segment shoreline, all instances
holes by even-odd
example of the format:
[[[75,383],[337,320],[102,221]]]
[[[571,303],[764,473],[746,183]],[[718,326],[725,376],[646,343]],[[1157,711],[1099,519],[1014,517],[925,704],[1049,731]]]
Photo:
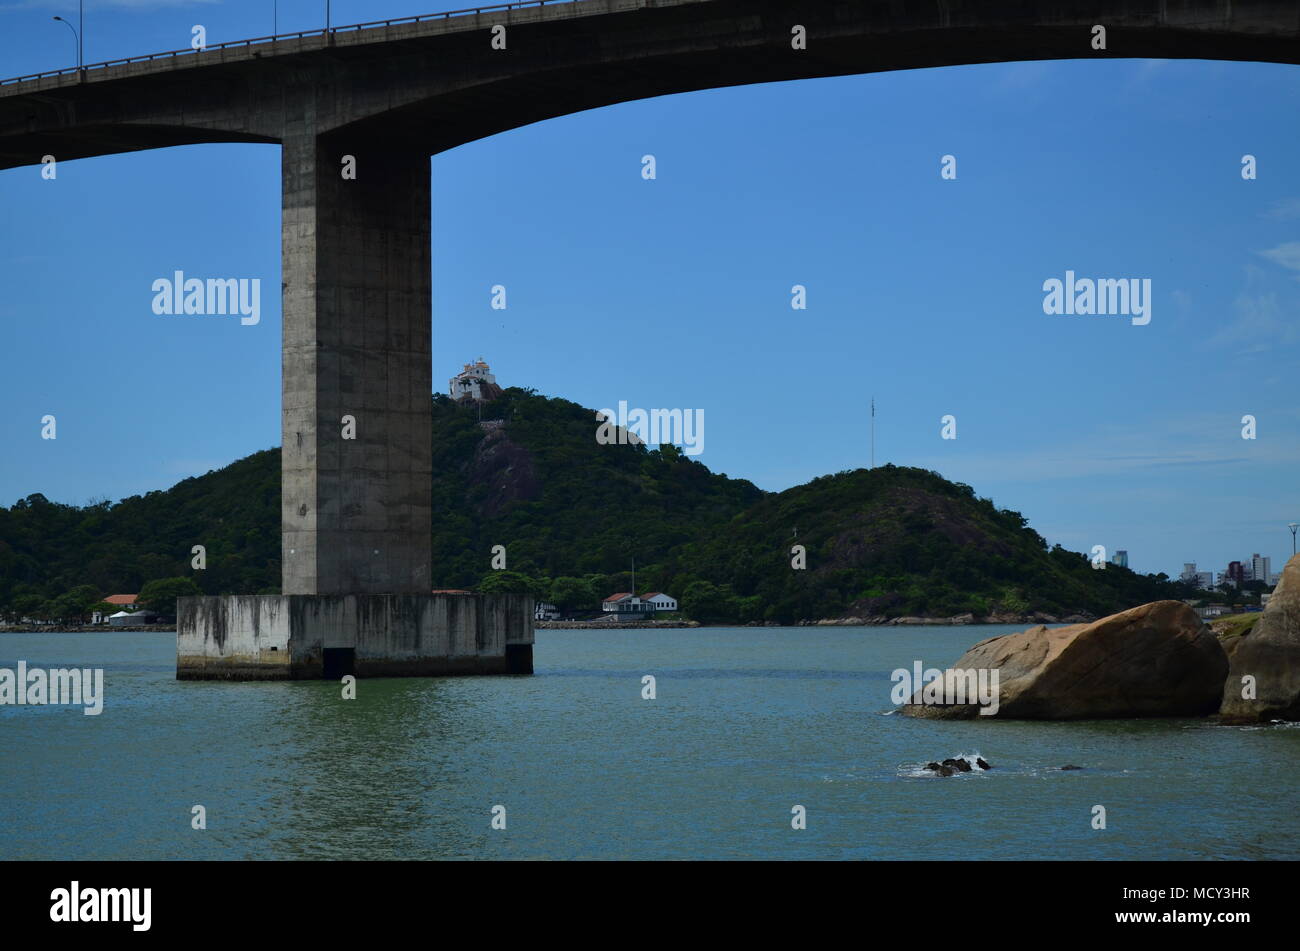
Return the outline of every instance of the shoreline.
[[[776,622],[723,623],[705,624],[694,621],[637,621],[619,622],[586,620],[564,621],[535,621],[535,629],[599,629],[622,630],[656,628],[670,629],[679,628],[777,628],[849,626],[853,627],[950,626],[993,626],[1091,623],[1095,619],[1082,615],[1073,615],[1063,618],[1040,614],[1024,616],[997,616],[976,620],[969,616],[948,618],[901,617],[897,618],[854,618],[803,620],[787,625]]]
[[[561,621],[557,620],[535,621],[535,630],[609,630],[727,628],[860,627],[958,626],[1055,625],[1091,623],[1094,619],[1084,615],[1072,615],[1060,618],[1042,614],[1013,616],[1007,615],[975,619],[969,615],[943,618],[905,617],[893,618],[871,617],[853,617],[833,619],[801,620],[789,625],[772,622],[727,623],[705,624],[689,620],[646,620],[619,622],[600,620]],[[114,627],[103,625],[86,625],[66,627],[39,625],[0,625],[0,634],[30,634],[39,633],[62,634],[101,633],[176,633],[176,625],[159,624],[138,626]],[[1238,615],[1226,615],[1223,619],[1215,618],[1215,622]]]
[[[77,626],[21,625],[0,626],[0,634],[25,634],[38,633],[61,634],[138,632],[176,633],[176,625],[157,624],[155,625],[131,626],[86,625]]]

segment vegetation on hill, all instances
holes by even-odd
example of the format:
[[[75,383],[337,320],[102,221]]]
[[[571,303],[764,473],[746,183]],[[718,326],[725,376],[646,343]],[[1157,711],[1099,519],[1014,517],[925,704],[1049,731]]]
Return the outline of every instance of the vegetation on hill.
[[[677,568],[686,578],[703,578],[718,587],[719,615],[730,613],[742,620],[782,620],[847,616],[868,618],[1042,613],[1058,616],[1080,613],[1102,615],[1153,600],[1183,597],[1186,589],[1163,576],[1144,576],[1111,564],[1095,570],[1085,556],[1046,543],[1019,512],[998,508],[967,485],[950,482],[931,471],[887,465],[832,474],[766,497],[719,531],[694,541],[675,555]],[[804,546],[806,569],[793,570],[794,545]]]
[[[703,622],[792,621],[828,617],[1018,613],[1104,613],[1160,598],[1185,596],[1183,586],[1113,566],[1094,571],[1082,555],[1047,546],[1020,516],[926,470],[889,466],[822,477],[780,493],[764,493],[748,482],[713,473],[672,446],[598,445],[594,412],[574,403],[514,387],[478,412],[436,394],[431,402],[434,454],[433,587],[529,592],[568,611],[596,611],[601,597],[631,589],[634,558],[637,591],[663,590],[679,598],[683,612]],[[174,579],[189,578],[205,593],[276,593],[280,582],[279,450],[266,450],[163,491],[80,507],[55,503],[35,494],[0,512],[0,615],[63,618],[81,616],[105,595],[142,592],[150,581],[170,580],[156,590],[180,590]],[[492,570],[492,552],[498,544],[506,548],[506,571]],[[206,570],[191,568],[192,546],[206,547]],[[806,547],[806,569],[791,568],[792,545]]]
[[[280,490],[279,450],[262,451],[204,476],[186,479],[167,490],[127,498],[115,504],[106,501],[82,507],[53,502],[36,493],[0,511],[0,612],[7,616],[70,619],[87,616],[100,598],[115,594],[140,594],[149,581],[190,576],[205,593],[264,593],[278,590],[280,566],[279,510]],[[206,546],[206,571],[191,570],[192,547],[198,543]]]

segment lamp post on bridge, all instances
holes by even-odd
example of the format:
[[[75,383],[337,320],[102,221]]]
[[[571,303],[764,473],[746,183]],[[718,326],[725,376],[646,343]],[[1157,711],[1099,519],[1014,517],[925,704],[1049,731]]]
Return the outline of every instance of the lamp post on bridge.
[[[83,47],[82,36],[84,32],[84,0],[80,0],[79,5],[79,22],[78,27],[73,27],[71,23],[60,16],[53,16],[53,20],[62,22],[66,25],[73,31],[77,49],[77,66],[79,73],[83,70],[84,64]]]

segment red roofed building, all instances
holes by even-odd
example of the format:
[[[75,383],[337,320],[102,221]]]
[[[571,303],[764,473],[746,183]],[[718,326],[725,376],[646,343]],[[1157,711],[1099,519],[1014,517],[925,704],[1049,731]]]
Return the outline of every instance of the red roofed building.
[[[104,597],[103,602],[124,608],[133,607],[137,604],[138,594],[117,594]]]
[[[669,596],[660,592],[652,592],[638,597],[630,592],[619,592],[602,600],[602,611],[612,613],[650,614],[660,611],[677,611],[677,602]]]
[[[661,592],[650,592],[642,595],[640,600],[654,605],[654,609],[658,611],[676,611],[678,607],[677,601],[670,596]]]

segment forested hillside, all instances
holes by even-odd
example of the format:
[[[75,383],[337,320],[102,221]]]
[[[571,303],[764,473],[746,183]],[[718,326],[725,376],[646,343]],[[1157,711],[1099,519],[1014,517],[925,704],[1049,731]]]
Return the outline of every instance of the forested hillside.
[[[434,455],[433,587],[528,591],[570,610],[595,610],[601,597],[631,587],[630,566],[635,558],[638,590],[664,590],[679,598],[684,612],[707,622],[791,621],[829,617],[1109,611],[1180,593],[1178,585],[1118,568],[1094,571],[1080,554],[1049,548],[1022,518],[929,471],[889,466],[841,473],[773,494],[709,470],[672,447],[596,444],[594,411],[514,387],[479,412],[436,394],[431,402]],[[113,593],[137,593],[151,580],[189,577],[208,594],[279,591],[279,450],[266,450],[163,491],[84,507],[56,504],[36,494],[0,512],[0,613],[57,616]],[[490,564],[493,545],[506,546],[507,571],[493,571]],[[207,569],[191,570],[191,547],[206,546]],[[791,546],[806,549],[806,569],[792,568]]]

